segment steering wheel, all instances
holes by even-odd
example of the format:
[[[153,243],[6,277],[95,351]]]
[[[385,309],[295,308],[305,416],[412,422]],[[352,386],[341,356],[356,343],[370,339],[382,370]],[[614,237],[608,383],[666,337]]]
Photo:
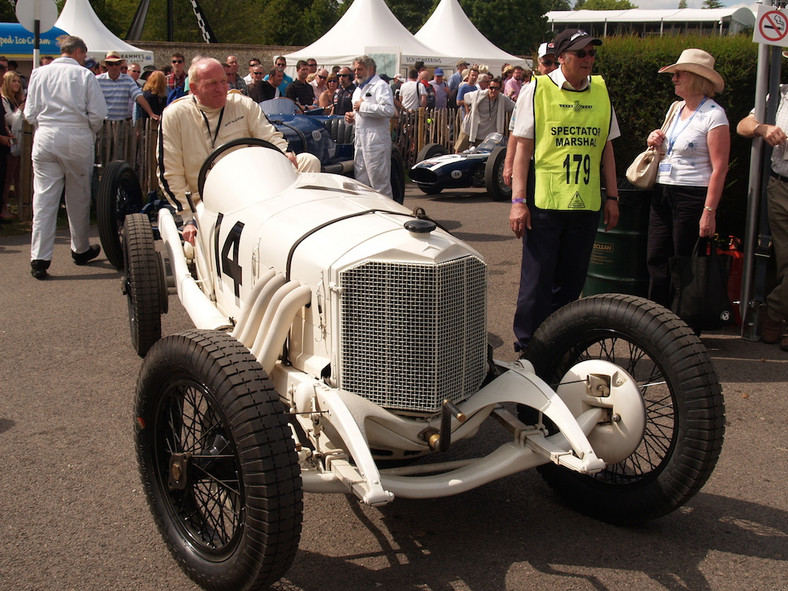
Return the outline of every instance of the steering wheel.
[[[282,154],[281,150],[271,143],[262,139],[250,137],[238,138],[227,142],[212,151],[201,166],[198,176],[198,190],[200,195],[203,195],[204,186],[208,172],[211,170],[216,160],[228,150],[241,146],[257,146],[272,149]]]

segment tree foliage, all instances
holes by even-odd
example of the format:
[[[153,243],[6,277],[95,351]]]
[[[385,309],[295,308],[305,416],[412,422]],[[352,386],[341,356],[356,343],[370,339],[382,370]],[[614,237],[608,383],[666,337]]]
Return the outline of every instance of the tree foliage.
[[[393,13],[408,31],[414,34],[420,29],[432,13],[434,9],[438,4],[440,0],[387,0],[386,3]]]
[[[549,11],[567,11],[572,10],[572,6],[569,0],[548,0],[547,4]]]
[[[583,9],[588,10],[624,10],[637,8],[639,7],[628,0],[577,0],[575,6],[575,10]]]
[[[723,8],[724,6],[722,2],[718,0],[704,0],[702,8],[705,9],[714,9]]]
[[[318,39],[334,25],[352,4],[352,0],[307,0],[303,2],[288,0],[234,0],[230,2],[200,0],[200,6],[220,43],[247,43],[265,45],[308,45]],[[544,14],[550,9],[568,9],[569,0],[460,0],[461,6],[475,26],[496,45],[511,53],[528,54],[550,35]],[[139,4],[139,0],[90,0],[93,9],[107,28],[120,38],[125,38]],[[412,33],[417,32],[430,16],[440,0],[386,0],[388,6],[403,25]],[[170,0],[173,6],[173,42],[203,42],[189,0]],[[151,0],[142,39],[149,41],[167,40],[167,12],[168,0]],[[13,13],[11,5],[0,1],[0,16],[3,10]],[[66,0],[57,0],[60,9]]]
[[[549,0],[460,0],[460,4],[472,22],[486,38],[505,51],[519,55],[531,54],[540,43],[552,37],[544,15],[549,9]]]

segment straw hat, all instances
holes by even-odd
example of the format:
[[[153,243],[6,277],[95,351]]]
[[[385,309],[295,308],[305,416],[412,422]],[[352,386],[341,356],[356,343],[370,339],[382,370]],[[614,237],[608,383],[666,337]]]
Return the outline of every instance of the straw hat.
[[[714,70],[715,58],[708,53],[699,49],[686,49],[681,54],[677,62],[669,66],[660,68],[659,73],[672,73],[678,71],[685,71],[693,73],[711,81],[716,92],[721,92],[724,88],[724,81],[721,75]]]
[[[118,52],[114,51],[109,51],[106,55],[104,59],[104,62],[114,63],[123,61],[123,58],[120,56]]]

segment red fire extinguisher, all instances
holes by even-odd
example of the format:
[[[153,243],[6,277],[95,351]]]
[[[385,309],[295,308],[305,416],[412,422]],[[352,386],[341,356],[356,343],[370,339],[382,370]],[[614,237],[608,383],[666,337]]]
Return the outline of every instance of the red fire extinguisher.
[[[741,290],[742,276],[744,257],[741,240],[734,236],[729,236],[727,248],[720,251],[720,254],[724,254],[731,257],[727,289],[729,301],[731,302],[734,313],[734,320],[737,326],[741,326],[742,322],[739,306],[733,303],[739,301],[741,296]]]

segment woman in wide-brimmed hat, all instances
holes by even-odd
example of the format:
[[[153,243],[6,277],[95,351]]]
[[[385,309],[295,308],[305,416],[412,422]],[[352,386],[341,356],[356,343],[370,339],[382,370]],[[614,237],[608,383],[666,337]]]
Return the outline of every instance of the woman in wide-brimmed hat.
[[[711,98],[724,89],[723,77],[714,69],[715,59],[708,53],[699,49],[688,49],[683,51],[676,63],[659,69],[659,73],[671,73],[675,94],[682,99],[668,113],[671,119],[667,124],[666,131],[656,129],[648,136],[647,145],[658,147],[662,154],[650,212],[647,260],[650,277],[649,298],[663,305],[670,306],[670,278],[668,263],[670,257],[691,254],[698,237],[711,237],[716,231],[716,211],[721,198],[728,165],[730,146],[729,124],[724,109]]]

